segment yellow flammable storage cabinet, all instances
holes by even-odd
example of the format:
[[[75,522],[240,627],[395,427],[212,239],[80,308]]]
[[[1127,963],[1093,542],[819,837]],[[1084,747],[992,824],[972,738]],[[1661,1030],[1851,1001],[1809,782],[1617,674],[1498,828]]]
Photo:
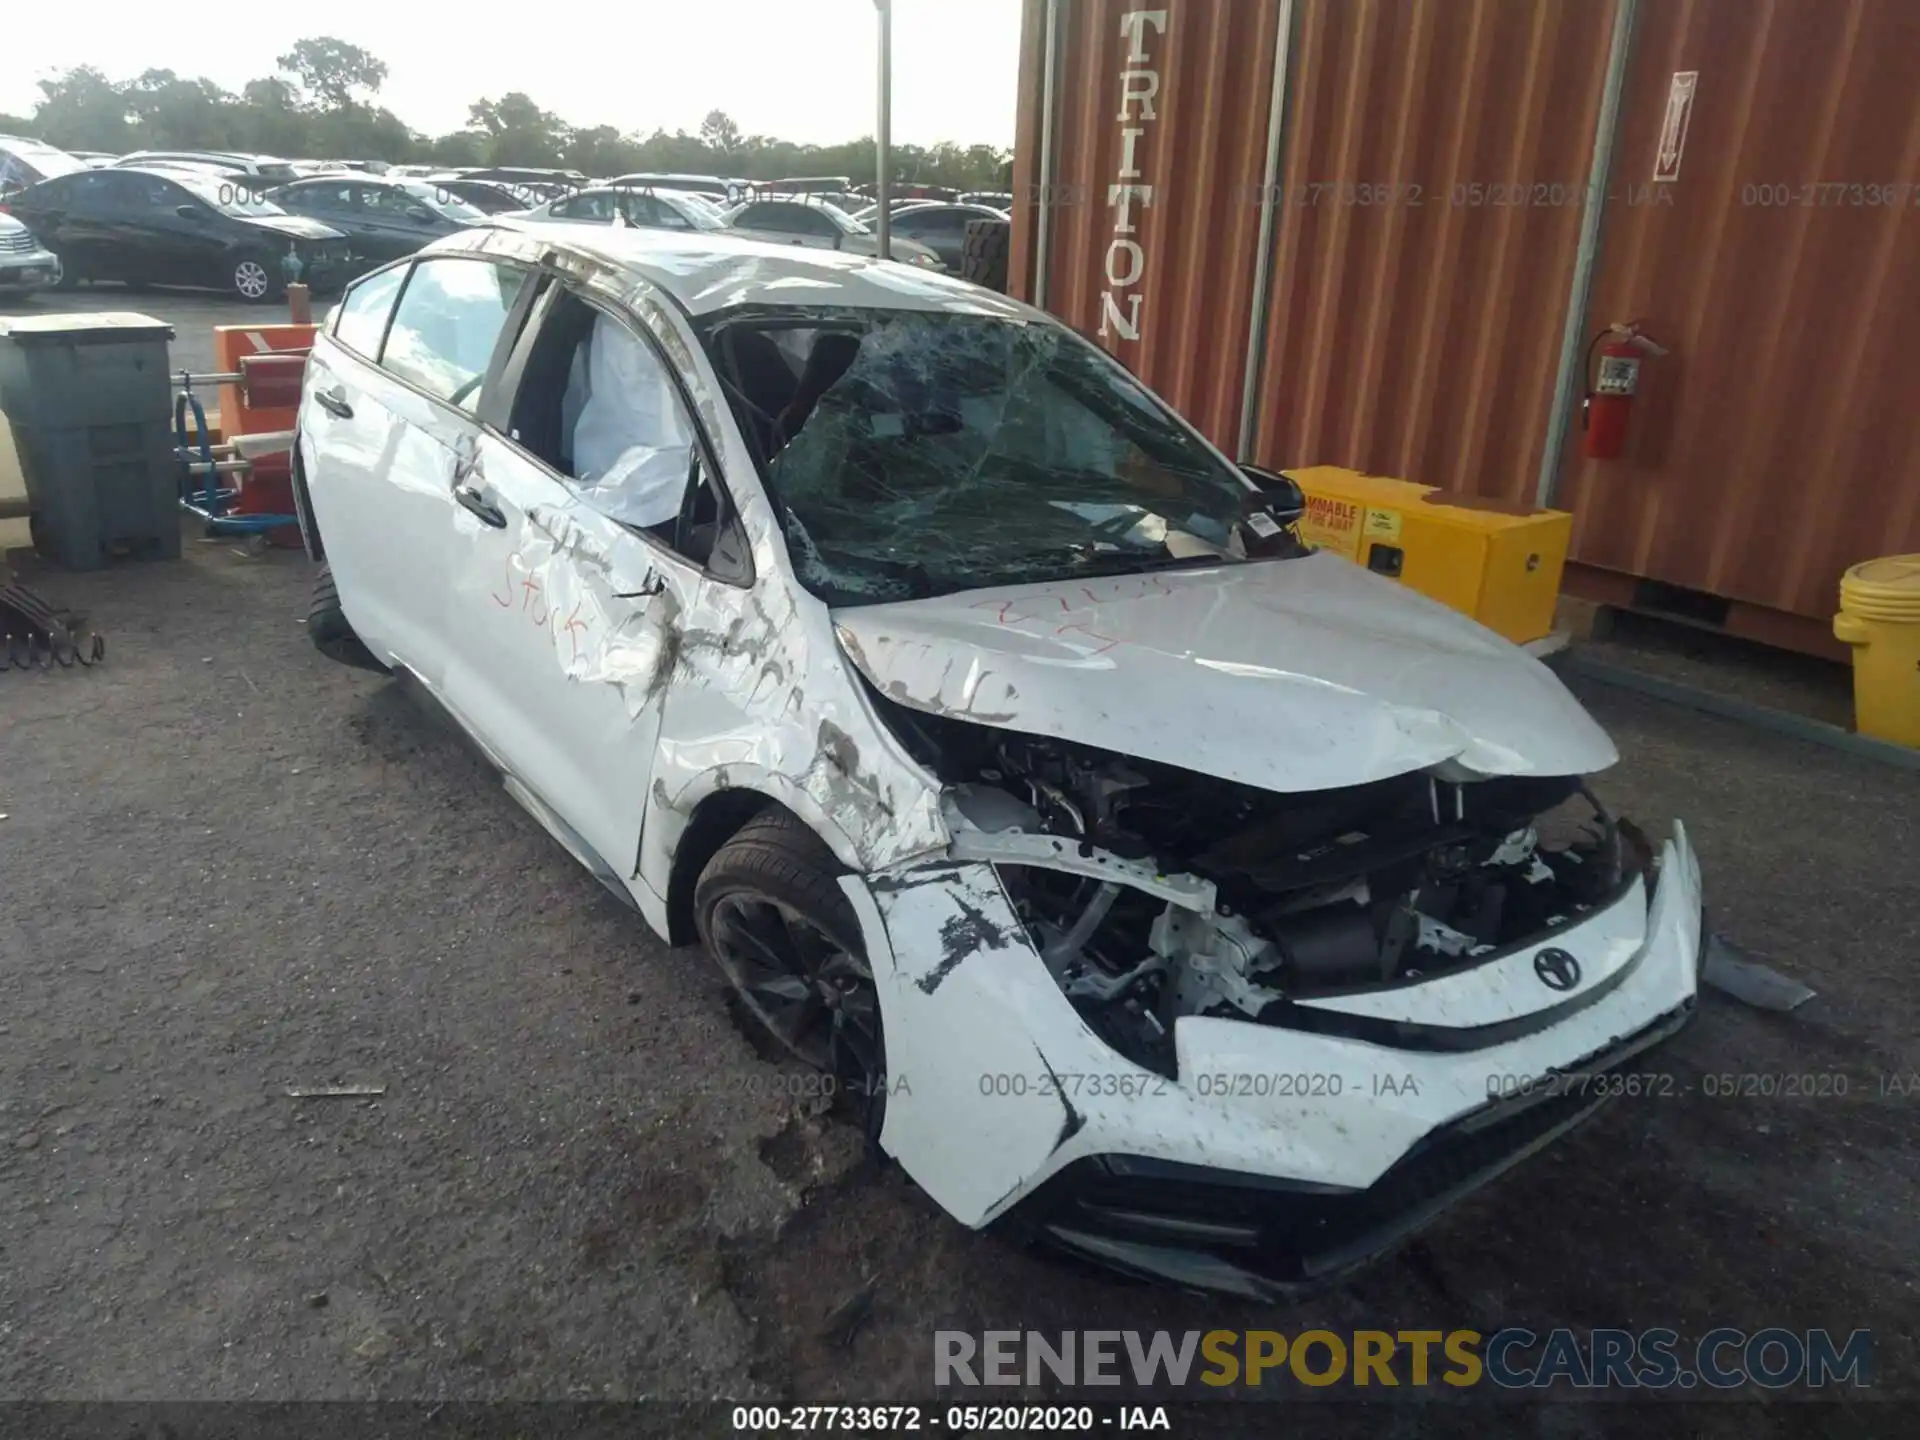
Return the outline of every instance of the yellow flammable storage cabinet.
[[[1455,608],[1518,644],[1550,634],[1571,532],[1570,513],[1512,505],[1479,497],[1451,495],[1432,487],[1331,466],[1287,469],[1306,496],[1306,511],[1298,528],[1302,538]]]

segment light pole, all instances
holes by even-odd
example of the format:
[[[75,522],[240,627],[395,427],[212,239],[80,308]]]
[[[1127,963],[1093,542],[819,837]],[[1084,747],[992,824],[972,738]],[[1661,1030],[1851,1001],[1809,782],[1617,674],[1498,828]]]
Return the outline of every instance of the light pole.
[[[891,78],[891,0],[874,0],[879,22],[878,85],[878,110],[876,132],[876,198],[878,207],[876,217],[877,252],[882,259],[890,259],[890,100]]]

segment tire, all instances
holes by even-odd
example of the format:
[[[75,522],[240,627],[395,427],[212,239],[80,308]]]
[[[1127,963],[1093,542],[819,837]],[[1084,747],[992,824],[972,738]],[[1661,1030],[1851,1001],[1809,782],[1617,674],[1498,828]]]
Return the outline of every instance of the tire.
[[[338,663],[383,674],[389,673],[388,668],[378,661],[354,632],[341,606],[330,566],[323,564],[317,575],[307,618],[308,634],[316,648],[324,655]]]
[[[1010,221],[990,219],[970,219],[966,223],[961,272],[964,279],[1004,293],[1009,289]]]
[[[274,275],[274,263],[271,257],[250,253],[236,260],[228,276],[228,288],[237,298],[250,303],[264,303],[273,299],[279,287]]]
[[[694,888],[694,918],[701,942],[734,992],[741,1018],[773,1046],[830,1078],[837,1109],[862,1122],[870,1139],[877,1141],[885,1109],[886,1050],[877,992],[866,961],[858,919],[837,880],[841,867],[826,845],[789,812],[773,808],[748,821],[709,861]],[[785,940],[784,973],[752,956],[743,939],[748,933]]]

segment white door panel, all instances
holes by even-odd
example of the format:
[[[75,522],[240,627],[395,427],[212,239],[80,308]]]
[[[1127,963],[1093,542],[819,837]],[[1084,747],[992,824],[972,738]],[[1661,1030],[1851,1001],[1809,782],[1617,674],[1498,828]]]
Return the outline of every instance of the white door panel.
[[[325,341],[315,347],[300,418],[301,433],[309,442],[307,478],[315,512],[346,615],[363,641],[386,660],[408,666],[430,680],[438,674],[439,595],[445,583],[453,454],[439,424],[428,418],[437,407],[396,383],[371,364]]]
[[[565,483],[511,444],[485,433],[467,481],[506,523],[497,528],[460,506],[453,521],[454,573],[447,594],[447,699],[509,766],[624,881],[634,877],[646,790],[651,776],[673,634],[691,572],[665,552],[580,502]]]

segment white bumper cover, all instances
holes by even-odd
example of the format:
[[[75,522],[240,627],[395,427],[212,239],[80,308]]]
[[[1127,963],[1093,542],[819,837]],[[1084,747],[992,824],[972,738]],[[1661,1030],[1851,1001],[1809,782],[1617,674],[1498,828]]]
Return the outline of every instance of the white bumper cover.
[[[1082,1021],[1034,952],[990,865],[945,863],[843,880],[860,920],[879,989],[887,1040],[890,1092],[880,1144],[947,1210],[969,1226],[990,1222],[1076,1158],[1124,1155],[1364,1190],[1428,1133],[1550,1073],[1574,1071],[1692,1001],[1702,939],[1700,876],[1684,829],[1676,821],[1649,905],[1640,881],[1577,924],[1466,972],[1296,1007],[1310,1029],[1192,1016],[1175,1022],[1178,1079],[1165,1078],[1123,1059]],[[1581,978],[1562,992],[1548,987],[1534,969],[1534,957],[1550,947],[1575,957]]]

